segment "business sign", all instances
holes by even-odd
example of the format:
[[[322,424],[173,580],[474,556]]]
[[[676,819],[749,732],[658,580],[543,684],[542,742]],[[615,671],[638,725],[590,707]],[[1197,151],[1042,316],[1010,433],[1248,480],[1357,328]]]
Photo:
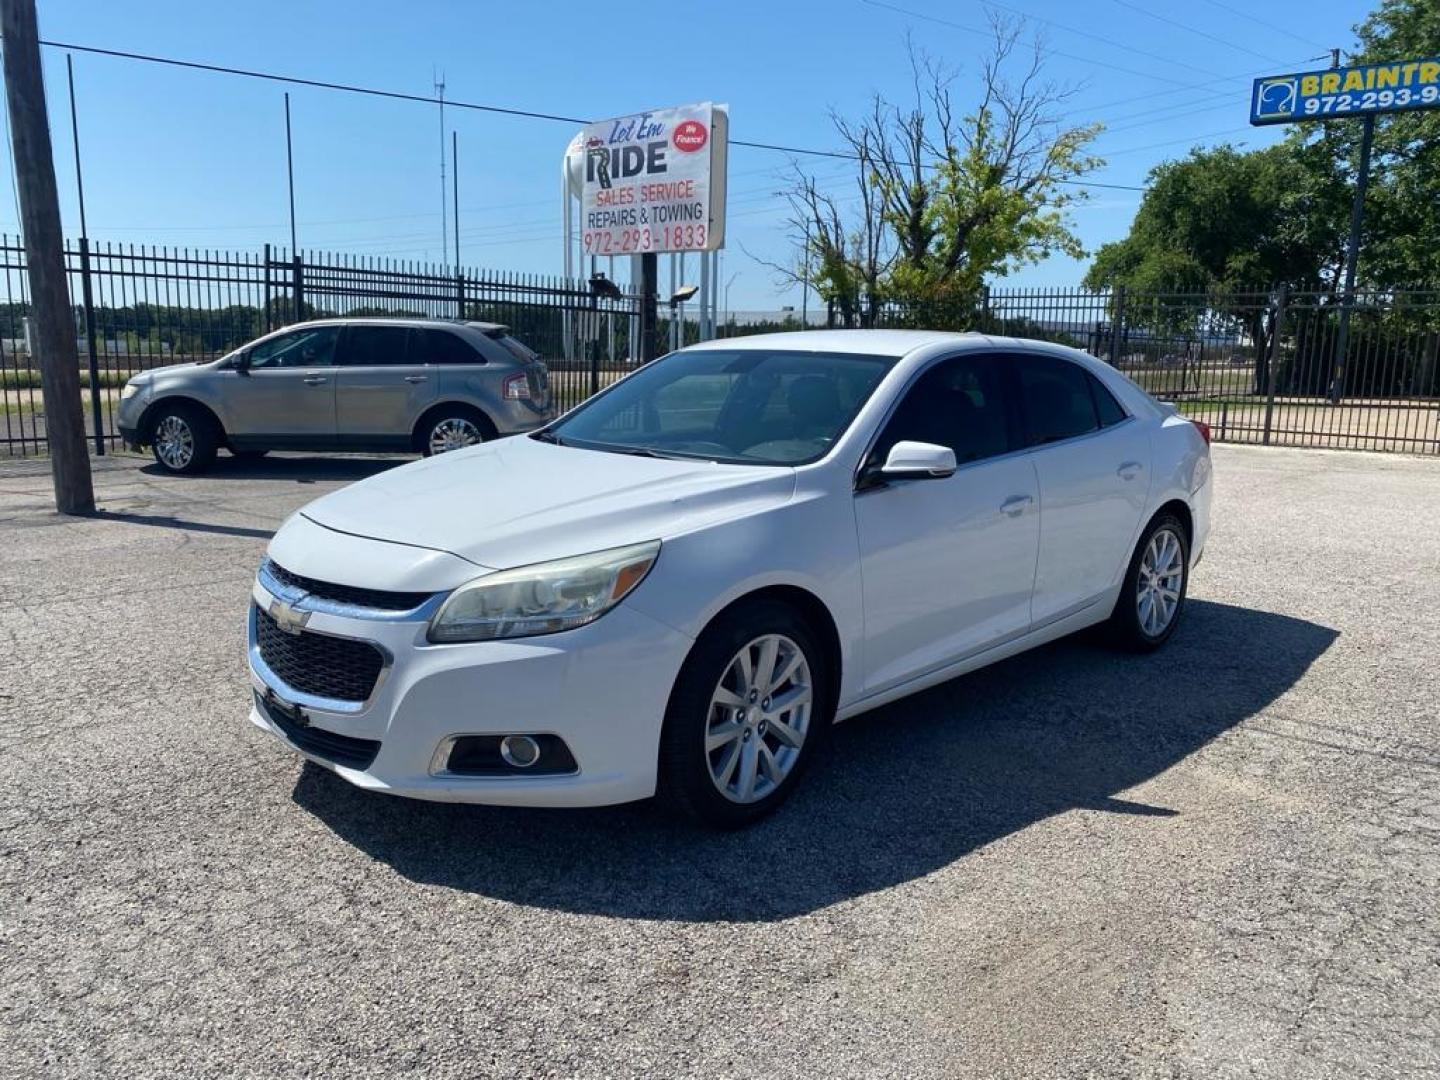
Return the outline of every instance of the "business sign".
[[[1266,77],[1254,80],[1250,124],[1255,125],[1277,124],[1344,116],[1357,116],[1440,107],[1440,58],[1364,65]]]
[[[707,103],[650,111],[594,123],[583,128],[582,249],[593,256],[717,250],[724,244],[728,115],[724,107]]]

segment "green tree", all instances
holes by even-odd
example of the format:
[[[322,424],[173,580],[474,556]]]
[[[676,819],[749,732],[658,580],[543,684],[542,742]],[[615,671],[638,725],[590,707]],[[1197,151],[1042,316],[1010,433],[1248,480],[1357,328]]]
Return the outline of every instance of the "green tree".
[[[1067,216],[1072,201],[1084,196],[1069,185],[1103,163],[1086,152],[1100,126],[1065,126],[1059,109],[1072,93],[1043,79],[1043,48],[1022,49],[1022,24],[994,21],[994,47],[980,67],[975,107],[964,114],[955,102],[955,73],[911,49],[914,101],[902,107],[876,94],[867,115],[857,120],[832,117],[855,162],[852,201],[825,193],[812,175],[798,168],[789,191],[792,233],[801,248],[794,263],[774,266],[784,281],[809,284],[847,324],[871,325],[886,301],[942,303],[949,309],[976,312],[986,280],[1060,252],[1077,257],[1084,253]]]
[[[1245,153],[1228,146],[1192,151],[1187,158],[1155,167],[1150,173],[1146,192],[1126,239],[1102,246],[1083,281],[1091,289],[1121,286],[1143,298],[1126,304],[1126,320],[1163,333],[1187,333],[1218,318],[1241,326],[1256,345],[1255,390],[1265,385],[1271,317],[1263,296],[1282,283],[1294,290],[1321,290],[1337,281],[1343,259],[1347,196],[1342,182],[1307,160],[1303,147],[1290,142]]]

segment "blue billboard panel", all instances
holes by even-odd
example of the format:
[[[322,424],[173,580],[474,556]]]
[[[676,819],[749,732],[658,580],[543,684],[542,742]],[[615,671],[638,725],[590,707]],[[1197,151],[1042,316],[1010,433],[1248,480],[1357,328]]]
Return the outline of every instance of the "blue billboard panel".
[[[1255,80],[1252,92],[1250,124],[1262,125],[1433,108],[1440,108],[1440,58],[1426,59],[1354,66],[1264,77]]]

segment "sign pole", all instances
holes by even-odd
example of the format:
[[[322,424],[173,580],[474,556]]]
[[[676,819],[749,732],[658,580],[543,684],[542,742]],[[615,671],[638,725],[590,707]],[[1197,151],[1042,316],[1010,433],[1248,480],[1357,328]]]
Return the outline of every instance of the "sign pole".
[[[657,312],[658,258],[655,252],[641,253],[640,260],[641,267],[640,282],[641,305],[640,312],[640,346],[639,357],[642,364],[655,360],[657,349]]]
[[[35,0],[0,0],[0,31],[4,40],[3,69],[21,218],[37,338],[36,342],[56,507],[61,514],[88,515],[95,512],[92,476],[85,438],[75,328],[68,290],[52,149],[40,60]]]
[[[1368,184],[1373,145],[1375,122],[1373,113],[1364,116],[1358,178],[1353,201],[1347,249],[1335,364],[1329,397],[1332,404],[1339,404],[1342,397],[1351,317],[1354,304],[1354,292],[1365,200]]]

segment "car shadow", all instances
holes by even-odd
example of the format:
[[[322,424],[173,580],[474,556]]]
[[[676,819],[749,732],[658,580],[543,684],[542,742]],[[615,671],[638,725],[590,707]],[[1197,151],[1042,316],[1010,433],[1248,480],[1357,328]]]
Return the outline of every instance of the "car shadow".
[[[307,762],[292,797],[342,838],[413,880],[529,905],[580,913],[686,921],[769,921],[794,916],[928,874],[1001,837],[1076,807],[1144,818],[1174,816],[1176,810],[1129,800],[1122,793],[1167,769],[1281,696],[1333,642],[1338,632],[1294,617],[1192,599],[1185,624],[1164,650],[1145,656],[1116,653],[1094,634],[1073,637],[950,682],[838,726],[829,751],[779,814],[739,834],[709,832],[664,815],[651,803],[582,811],[525,810],[417,802],[367,793]]]
[[[234,479],[277,480],[305,483],[324,481],[353,481],[362,479],[417,459],[412,455],[336,456],[314,456],[295,453],[271,454],[258,458],[236,457],[222,452],[203,475],[203,479]],[[170,474],[152,461],[139,470],[145,474],[173,478]]]

